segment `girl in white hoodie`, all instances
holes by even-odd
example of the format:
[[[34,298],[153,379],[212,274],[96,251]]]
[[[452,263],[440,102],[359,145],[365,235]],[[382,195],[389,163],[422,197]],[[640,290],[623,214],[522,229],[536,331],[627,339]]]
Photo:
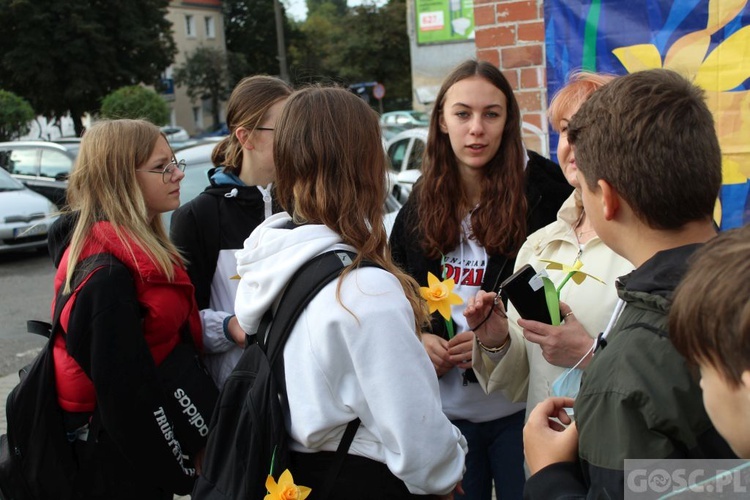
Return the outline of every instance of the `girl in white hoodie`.
[[[357,417],[362,420],[329,499],[351,498],[353,490],[359,499],[399,499],[431,494],[448,499],[463,475],[466,440],[442,413],[437,378],[417,334],[427,317],[414,281],[392,264],[382,221],[386,186],[386,165],[377,116],[358,96],[340,88],[311,87],[295,92],[287,102],[275,128],[276,196],[285,211],[268,218],[253,232],[237,255],[240,283],[234,308],[240,325],[247,334],[256,333],[263,314],[270,307],[275,307],[289,279],[306,262],[325,251],[342,249],[357,252],[357,257],[339,278],[322,289],[301,314],[284,349],[285,378],[290,412],[286,425],[291,438],[292,472],[296,483],[311,487],[314,500],[348,423]],[[373,262],[382,267],[359,267],[362,259]],[[298,226],[289,230],[290,220]]]

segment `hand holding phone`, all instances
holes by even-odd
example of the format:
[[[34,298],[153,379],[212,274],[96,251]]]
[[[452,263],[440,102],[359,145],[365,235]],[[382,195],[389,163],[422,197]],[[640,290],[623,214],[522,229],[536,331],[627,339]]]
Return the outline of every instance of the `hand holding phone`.
[[[541,278],[531,265],[527,264],[501,283],[502,293],[508,298],[523,319],[538,321],[548,324],[552,323],[546,299],[543,282]]]

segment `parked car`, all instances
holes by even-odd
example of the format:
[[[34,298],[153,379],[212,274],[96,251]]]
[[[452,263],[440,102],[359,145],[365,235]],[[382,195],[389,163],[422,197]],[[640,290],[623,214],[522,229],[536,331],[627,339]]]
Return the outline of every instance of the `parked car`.
[[[212,151],[217,144],[217,140],[208,140],[203,143],[176,150],[175,155],[178,160],[184,159],[186,163],[185,175],[180,186],[180,201],[182,206],[200,194],[210,184],[208,173],[214,166],[211,160]],[[400,208],[402,204],[393,194],[389,194],[385,202],[385,210],[386,214],[384,221],[387,230],[389,233],[395,219],[395,215]],[[162,220],[168,232],[171,223],[172,211],[162,214]],[[395,173],[389,176],[389,184],[395,187]]]
[[[67,187],[67,180],[76,158],[78,149],[80,143],[59,143],[48,141],[14,141],[0,143],[0,166],[14,177],[32,190],[42,194],[58,206],[64,206]]]
[[[380,123],[387,125],[395,125],[405,127],[427,127],[429,124],[429,116],[427,113],[419,111],[403,110],[405,111],[396,111],[383,113],[380,118]]]
[[[160,129],[165,135],[170,144],[174,142],[182,142],[186,141],[190,139],[190,135],[183,127],[177,126],[164,126]]]
[[[394,194],[402,204],[406,202],[413,185],[421,174],[421,168],[428,135],[428,128],[423,127],[409,129],[397,134],[387,141],[386,151],[393,172],[396,177],[396,186],[394,190]]]
[[[48,229],[57,218],[57,207],[49,200],[43,196],[30,190],[4,170],[0,169],[0,252],[34,248],[46,249]]]

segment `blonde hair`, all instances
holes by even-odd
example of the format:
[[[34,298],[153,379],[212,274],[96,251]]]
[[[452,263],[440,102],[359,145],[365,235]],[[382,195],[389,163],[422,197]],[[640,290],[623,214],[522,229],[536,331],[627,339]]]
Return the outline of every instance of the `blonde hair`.
[[[227,104],[227,111],[226,122],[230,134],[216,146],[212,154],[212,161],[215,166],[223,165],[226,171],[239,176],[242,166],[242,146],[234,133],[238,128],[243,127],[252,131],[261,123],[270,107],[289,96],[292,92],[292,88],[285,82],[277,78],[263,75],[243,78],[234,88]]]
[[[361,99],[343,88],[311,86],[294,92],[285,105],[276,127],[274,154],[277,171],[276,190],[280,204],[296,221],[323,224],[339,234],[344,242],[354,247],[359,254],[342,276],[354,269],[365,259],[380,265],[398,279],[414,312],[417,332],[421,331],[428,318],[423,302],[419,296],[417,283],[393,264],[387,245],[387,237],[383,222],[386,188],[387,162],[381,141],[381,132],[377,114]],[[341,303],[339,294],[341,279],[336,296]]]
[[[64,292],[69,292],[73,272],[91,229],[98,221],[109,221],[122,244],[132,253],[131,241],[144,251],[159,270],[171,280],[174,276],[174,264],[182,265],[183,261],[176,248],[169,239],[160,217],[149,218],[144,198],[136,177],[136,168],[146,162],[153,152],[159,138],[165,138],[158,127],[144,120],[121,119],[98,122],[88,129],[82,138],[78,156],[70,176],[67,194],[70,211],[77,212],[77,219],[71,239]]]
[[[555,93],[550,103],[548,110],[548,116],[549,122],[553,129],[559,133],[560,122],[570,110],[576,110],[597,90],[614,79],[615,75],[603,73],[597,73],[581,70],[573,72],[570,76],[567,83]]]

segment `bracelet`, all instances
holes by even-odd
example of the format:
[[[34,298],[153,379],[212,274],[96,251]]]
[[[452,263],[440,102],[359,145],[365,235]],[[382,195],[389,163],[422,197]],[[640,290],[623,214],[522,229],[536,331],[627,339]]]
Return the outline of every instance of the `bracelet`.
[[[508,331],[508,335],[506,338],[505,342],[501,345],[497,347],[491,348],[484,345],[477,337],[476,340],[480,348],[487,352],[492,353],[496,353],[503,350],[508,344],[510,339],[510,334]]]

